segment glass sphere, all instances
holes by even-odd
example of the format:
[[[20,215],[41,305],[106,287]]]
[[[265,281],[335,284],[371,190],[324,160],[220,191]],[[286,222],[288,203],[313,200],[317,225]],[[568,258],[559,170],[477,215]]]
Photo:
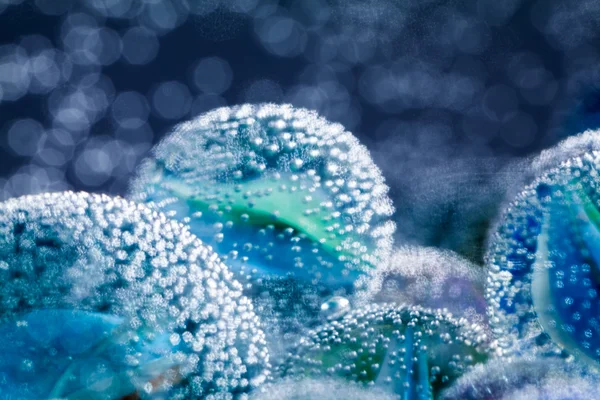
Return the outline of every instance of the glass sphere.
[[[48,324],[46,336],[58,325],[47,319],[62,310],[90,313],[71,315],[72,326],[61,340],[74,342],[91,340],[85,335],[87,325],[100,323],[119,324],[119,350],[114,355],[125,354],[119,376],[131,376],[136,390],[147,395],[168,391],[172,399],[226,392],[243,392],[261,384],[269,374],[269,360],[263,332],[249,300],[243,296],[241,286],[218,258],[182,225],[147,207],[119,198],[83,193],[66,192],[22,197],[0,203],[0,276],[3,286],[0,296],[0,315],[4,345],[17,347],[22,344],[18,331],[37,327],[19,328],[17,322],[39,317],[34,323]],[[30,398],[44,398],[48,396],[34,391],[37,383],[44,383],[55,371],[49,371],[44,348],[35,353],[41,360],[27,354],[28,350],[0,361],[14,363],[15,371],[25,362],[28,370],[21,383],[32,390]],[[154,352],[170,367],[175,366],[179,378],[155,380],[157,387],[147,385],[150,381],[139,378],[149,369],[147,354]],[[103,357],[111,346],[99,345],[96,351]],[[53,387],[69,387],[56,381]],[[56,358],[64,355],[57,347]],[[161,377],[165,369],[156,367]],[[90,377],[99,371],[89,370]],[[170,345],[164,346],[165,335]],[[19,395],[27,397],[27,391]]]
[[[393,209],[383,177],[364,146],[339,124],[329,122],[314,112],[285,105],[265,104],[247,105],[219,108],[181,125],[156,146],[151,157],[145,161],[132,185],[131,198],[148,203],[190,226],[191,231],[217,251],[228,265],[240,274],[242,280],[256,284],[257,279],[272,276],[284,276],[289,274],[333,292],[339,290],[351,291],[357,277],[370,271],[388,257],[395,225],[390,219]]]
[[[376,386],[404,398],[430,398],[476,363],[485,361],[493,350],[493,344],[488,341],[481,327],[454,318],[447,312],[414,306],[380,305],[374,304],[348,313],[341,319],[335,320],[316,329],[300,342],[286,361],[277,370],[278,375],[309,377],[337,376],[356,382]]]
[[[593,151],[570,159],[555,167],[549,169],[523,190],[506,209],[491,237],[486,259],[489,275],[486,292],[490,322],[502,346],[510,352],[517,340],[538,340],[544,347],[558,345],[574,356],[594,364],[600,361],[600,335],[598,331],[598,318],[600,311],[597,289],[599,280],[597,271],[600,259],[600,243],[599,180],[600,153]],[[549,335],[552,341],[542,340],[543,335]]]

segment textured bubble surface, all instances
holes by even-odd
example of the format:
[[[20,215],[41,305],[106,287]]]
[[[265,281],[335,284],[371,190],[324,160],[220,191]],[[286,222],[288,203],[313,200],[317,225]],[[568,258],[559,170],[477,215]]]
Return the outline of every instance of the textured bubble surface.
[[[441,396],[441,400],[514,400],[518,399],[573,400],[593,399],[597,391],[598,377],[596,373],[583,369],[574,364],[550,358],[500,358],[476,366],[468,373],[459,378],[454,385],[444,391]]]
[[[266,335],[270,358],[273,365],[282,361],[291,346],[307,333],[310,329],[320,322],[315,312],[321,304],[321,297],[314,287],[308,283],[297,280],[289,276],[283,276],[265,280],[261,283],[259,291],[252,292],[252,301],[261,320],[263,329]]]
[[[600,359],[600,342],[598,317],[600,310],[597,290],[600,240],[599,179],[600,153],[593,151],[571,159],[557,167],[549,170],[528,187],[507,207],[497,228],[491,237],[487,261],[489,269],[489,278],[486,293],[489,303],[490,322],[506,348],[513,346],[515,339],[531,339],[542,338],[541,333],[549,335],[552,340],[551,344],[557,344],[576,357],[594,364]],[[548,341],[539,340],[546,347]]]
[[[348,400],[396,400],[397,397],[378,388],[367,388],[362,385],[338,378],[330,378],[326,377],[318,379],[314,378],[294,379],[296,378],[284,378],[265,385],[251,394],[250,400],[337,400],[341,399]]]
[[[557,377],[556,378],[527,386],[518,391],[516,391],[501,400],[528,400],[533,399],[556,400],[593,400],[597,398],[597,393],[599,381],[598,378],[576,377],[571,378]]]
[[[147,367],[143,352],[135,350],[156,342],[161,335],[167,335],[170,345],[162,349],[160,354],[177,364],[177,379],[156,380],[158,387],[144,385],[136,390],[145,395],[167,393],[170,399],[205,396],[227,392],[240,393],[262,383],[268,374],[268,354],[262,332],[250,301],[242,295],[241,286],[218,258],[181,224],[167,219],[165,215],[120,198],[82,193],[67,192],[17,198],[0,204],[0,280],[4,283],[0,295],[0,323],[10,324],[33,313],[48,310],[73,310],[104,315],[122,320],[119,327],[125,331],[121,336],[126,339],[126,373],[140,371]],[[24,352],[22,359],[34,381],[25,381],[25,386],[33,390],[36,381],[47,373],[47,363],[27,359]],[[83,328],[72,333],[72,340],[83,340]],[[41,398],[31,391],[33,398]],[[25,390],[20,396],[29,396]]]
[[[352,311],[342,318],[317,328],[301,341],[285,363],[278,368],[278,373],[287,376],[301,376],[312,377],[335,376],[342,377],[354,382],[377,386],[386,392],[405,399],[429,399],[476,363],[486,360],[493,348],[480,327],[454,318],[447,312],[412,306],[391,305],[373,305]]]
[[[571,136],[558,143],[557,145],[548,149],[544,150],[531,161],[531,172],[538,176],[550,169],[556,167],[560,164],[585,153],[589,153],[600,150],[600,130],[587,130],[577,135]]]
[[[314,112],[286,105],[262,104],[217,109],[180,125],[154,149],[154,156],[144,162],[132,187],[132,198],[151,203],[159,209],[190,225],[191,231],[221,254],[225,262],[247,279],[292,273],[294,277],[335,290],[342,288],[351,290],[356,277],[372,269],[388,256],[395,227],[389,218],[393,210],[381,172],[373,163],[366,148],[341,125],[329,122]]]
[[[364,298],[366,302],[390,303],[395,302],[399,303],[416,304],[430,308],[446,308],[455,315],[467,317],[471,322],[485,323],[486,303],[483,293],[486,274],[483,268],[472,263],[452,251],[426,247],[404,246],[395,250],[391,256],[389,263],[376,269],[366,281],[367,288]]]

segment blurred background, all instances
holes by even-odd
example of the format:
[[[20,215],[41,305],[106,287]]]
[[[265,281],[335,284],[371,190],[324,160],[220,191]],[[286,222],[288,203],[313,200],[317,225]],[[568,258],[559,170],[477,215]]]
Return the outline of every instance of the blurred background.
[[[0,0],[0,199],[38,192],[70,189],[124,195],[137,164],[174,125],[216,107],[249,102],[283,102],[314,109],[332,121],[341,123],[367,146],[386,177],[396,209],[397,242],[449,248],[481,263],[488,225],[494,221],[510,189],[527,168],[528,158],[566,137],[600,124],[600,3],[596,0],[199,0]]]

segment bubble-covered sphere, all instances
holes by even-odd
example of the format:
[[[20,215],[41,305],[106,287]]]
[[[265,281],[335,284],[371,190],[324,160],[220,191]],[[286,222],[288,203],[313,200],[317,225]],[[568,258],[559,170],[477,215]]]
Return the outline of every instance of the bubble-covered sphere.
[[[143,162],[136,180],[132,183],[131,197],[141,202],[149,202],[169,215],[189,224],[193,233],[216,249],[227,264],[246,278],[284,275],[290,273],[297,278],[335,290],[342,288],[351,290],[356,278],[374,268],[389,256],[395,224],[389,220],[393,210],[381,172],[374,164],[366,148],[340,124],[331,123],[312,111],[274,104],[246,105],[227,108],[219,108],[180,125],[154,149],[153,156]]]
[[[315,312],[320,306],[322,301],[321,297],[314,287],[307,282],[299,281],[289,276],[283,276],[265,280],[261,285],[261,292],[252,298],[255,310],[261,320],[263,329],[266,335],[271,364],[275,365],[282,361],[291,347],[313,327],[321,321],[314,316]]]
[[[337,378],[323,377],[325,378],[306,378],[302,379],[288,378],[280,379],[262,386],[250,395],[250,400],[361,400],[396,400],[397,397],[378,388],[367,388],[360,384]]]
[[[565,162],[582,154],[600,150],[600,130],[592,130],[588,129],[578,134],[567,137],[553,146],[543,150],[538,154],[511,162],[511,165],[504,171],[509,180],[503,181],[504,189],[504,194],[503,199],[505,205],[509,203],[527,186],[531,184],[542,175],[551,169],[556,167]]]
[[[0,295],[0,323],[8,322],[36,310],[75,310],[109,315],[124,319],[131,351],[127,355],[127,365],[133,372],[144,368],[143,354],[135,350],[160,335],[168,335],[172,348],[164,355],[177,362],[179,383],[168,380],[159,383],[160,389],[171,390],[169,397],[175,399],[187,396],[208,396],[213,393],[245,391],[259,385],[268,376],[268,355],[263,334],[251,303],[241,292],[241,286],[214,253],[206,247],[180,223],[167,219],[163,214],[123,199],[84,193],[63,192],[11,199],[0,204],[0,280],[4,283]],[[33,361],[27,365],[36,378],[46,372],[46,364]]]
[[[136,341],[137,346],[131,344],[128,336],[131,331],[124,318],[111,315],[74,310],[37,310],[0,325],[0,393],[6,398],[33,399],[51,398],[86,399],[119,399],[137,395],[138,391],[155,395],[161,381],[166,380],[175,383],[182,379],[177,370],[179,366],[175,358],[169,356],[173,347],[168,334],[142,336],[144,340]],[[132,369],[128,364],[131,351],[139,353],[139,367]]]
[[[600,151],[600,130],[587,130],[579,134],[566,138],[553,147],[544,150],[531,161],[530,173],[534,174],[533,180],[548,170],[557,166],[563,162],[565,162],[584,153],[589,153],[595,151]]]
[[[493,344],[489,342],[479,326],[468,324],[465,319],[457,320],[445,311],[428,309],[415,306],[380,305],[374,304],[348,313],[343,318],[324,325],[313,331],[299,343],[284,364],[277,368],[277,373],[283,376],[303,376],[310,377],[337,376],[353,381],[380,387],[388,392],[408,399],[419,398],[430,398],[476,363],[485,361],[493,350]]]
[[[366,289],[362,302],[390,303],[395,302],[399,303],[416,304],[430,308],[446,308],[455,315],[463,316],[474,322],[481,323],[485,321],[486,303],[484,296],[484,285],[486,274],[483,268],[470,262],[452,251],[428,247],[408,246],[402,246],[393,252],[388,263],[377,268],[366,280]]]
[[[517,339],[533,339],[544,333],[550,336],[553,344],[559,345],[573,355],[597,365],[600,358],[600,337],[598,331],[598,319],[600,315],[600,302],[598,298],[598,269],[600,242],[599,180],[600,153],[594,151],[580,155],[550,169],[522,191],[506,209],[491,238],[486,260],[489,270],[488,285],[486,291],[489,306],[488,310],[490,321],[503,346],[509,350]]]
[[[600,382],[599,378],[579,377],[568,378],[564,377],[557,377],[547,380],[541,383],[532,384],[512,393],[501,400],[529,400],[533,399],[554,400],[594,400],[598,398],[598,389]]]
[[[481,399],[492,400],[537,399],[574,400],[592,399],[597,397],[597,386],[600,382],[596,373],[581,368],[575,364],[549,358],[499,358],[476,366],[469,372],[460,377],[452,386],[442,392],[440,399],[445,400],[477,400]]]

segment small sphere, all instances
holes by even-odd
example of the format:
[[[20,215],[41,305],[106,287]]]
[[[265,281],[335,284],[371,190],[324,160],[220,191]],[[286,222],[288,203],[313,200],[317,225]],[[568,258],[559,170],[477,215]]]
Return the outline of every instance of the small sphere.
[[[241,286],[213,252],[205,246],[182,225],[147,207],[119,198],[83,193],[65,192],[15,198],[0,204],[0,280],[4,283],[0,295],[0,323],[10,323],[42,311],[67,310],[104,314],[108,318],[122,318],[123,335],[130,341],[126,357],[129,370],[119,371],[119,375],[143,371],[147,361],[138,348],[152,345],[162,334],[167,336],[171,345],[162,350],[164,356],[177,362],[178,384],[171,380],[162,380],[158,388],[146,387],[146,394],[168,390],[172,399],[213,393],[246,391],[261,384],[269,374],[269,360],[263,332],[249,300],[243,296]],[[23,361],[31,370],[32,383],[26,379],[22,383],[29,387],[49,373],[44,363],[29,362],[23,354]],[[64,340],[86,341],[75,328],[70,336],[65,336]],[[47,398],[47,393],[32,398]]]
[[[151,157],[144,161],[132,185],[131,199],[147,203],[190,225],[191,232],[214,248],[234,271],[257,269],[253,275],[242,271],[242,280],[256,281],[259,277],[292,275],[332,291],[343,289],[350,292],[357,277],[370,271],[386,259],[390,252],[395,225],[390,219],[393,209],[383,177],[364,146],[339,124],[331,123],[314,112],[285,105],[267,104],[219,108],[181,125],[156,146]]]
[[[301,340],[285,362],[277,368],[277,375],[305,377],[338,376],[352,381],[375,386],[404,398],[416,398],[417,394],[428,398],[436,394],[476,363],[485,361],[494,350],[494,345],[488,341],[481,327],[454,318],[445,311],[427,309],[415,306],[379,305],[375,304],[349,312],[342,318],[331,322],[311,331],[307,337]]]

